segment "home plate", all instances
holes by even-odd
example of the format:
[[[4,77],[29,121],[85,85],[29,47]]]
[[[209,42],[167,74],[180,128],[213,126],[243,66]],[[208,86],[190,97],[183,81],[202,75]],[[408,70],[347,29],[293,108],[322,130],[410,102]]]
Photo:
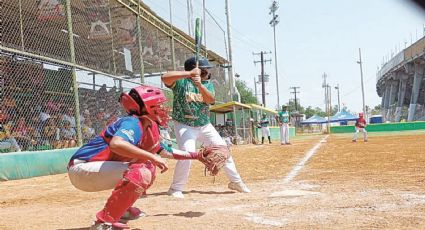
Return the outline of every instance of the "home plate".
[[[284,190],[282,191],[274,192],[268,196],[271,197],[294,197],[310,195],[315,195],[319,194],[319,192],[315,192],[302,190]]]

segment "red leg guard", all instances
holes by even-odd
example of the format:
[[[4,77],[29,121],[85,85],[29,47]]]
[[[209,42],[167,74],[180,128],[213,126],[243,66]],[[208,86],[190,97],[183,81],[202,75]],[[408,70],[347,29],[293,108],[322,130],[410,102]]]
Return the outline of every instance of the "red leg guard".
[[[131,164],[129,168],[124,174],[123,178],[117,185],[108,199],[103,210],[97,213],[96,218],[97,216],[98,221],[109,223],[115,223],[119,221],[122,216],[135,202],[146,189],[151,185],[153,181],[154,171],[148,168],[150,165],[140,164]]]

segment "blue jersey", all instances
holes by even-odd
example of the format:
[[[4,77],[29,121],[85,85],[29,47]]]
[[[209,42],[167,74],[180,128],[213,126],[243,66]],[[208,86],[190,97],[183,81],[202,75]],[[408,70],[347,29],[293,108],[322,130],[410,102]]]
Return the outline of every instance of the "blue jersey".
[[[142,133],[142,126],[139,118],[131,116],[127,116],[117,120],[108,126],[97,136],[88,143],[81,147],[71,158],[71,162],[76,159],[87,161],[127,161],[131,160],[131,159],[115,154],[111,152],[109,146],[109,142],[114,136],[118,136],[122,138],[132,144],[136,146],[141,142],[143,136]]]

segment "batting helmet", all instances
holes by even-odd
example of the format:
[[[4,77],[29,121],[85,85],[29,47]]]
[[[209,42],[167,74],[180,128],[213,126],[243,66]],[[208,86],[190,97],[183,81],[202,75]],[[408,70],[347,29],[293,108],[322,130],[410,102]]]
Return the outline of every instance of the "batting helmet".
[[[184,66],[185,71],[189,71],[195,68],[196,66],[196,57],[191,57],[185,61]],[[200,57],[198,63],[198,68],[211,68],[213,67],[206,58]]]
[[[123,107],[128,114],[140,116],[145,114],[142,111],[143,106],[145,107],[147,115],[157,122],[162,126],[166,126],[169,119],[168,113],[169,109],[163,104],[168,100],[160,89],[155,87],[142,85],[131,89],[129,93],[122,93],[120,97],[120,102]]]

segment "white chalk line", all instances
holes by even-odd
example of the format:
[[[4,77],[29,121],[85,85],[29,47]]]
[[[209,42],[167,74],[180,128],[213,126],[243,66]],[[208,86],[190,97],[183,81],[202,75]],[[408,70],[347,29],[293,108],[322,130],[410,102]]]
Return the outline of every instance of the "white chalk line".
[[[283,184],[287,184],[292,181],[295,176],[297,176],[300,171],[305,165],[308,160],[313,156],[320,147],[322,143],[325,143],[329,135],[327,135],[319,141],[316,145],[307,152],[303,159],[299,162],[294,167],[286,176],[283,180]]]
[[[299,162],[294,167],[287,175],[284,179],[282,183],[286,184],[292,181],[292,180],[299,172],[304,166],[307,162],[316,152],[320,147],[322,143],[325,143],[329,135],[327,135],[319,141],[316,145],[307,152],[303,159]],[[277,227],[282,227],[288,223],[288,219],[273,219],[269,217],[266,217],[255,214],[249,213],[245,213],[245,219],[258,224],[267,225]],[[292,192],[297,192],[298,195],[307,195],[306,191],[305,193],[299,193],[303,191],[292,191],[287,190],[279,193],[272,193],[271,196],[276,195],[277,197],[282,196],[286,196]],[[307,193],[311,195],[318,193],[312,192]]]

